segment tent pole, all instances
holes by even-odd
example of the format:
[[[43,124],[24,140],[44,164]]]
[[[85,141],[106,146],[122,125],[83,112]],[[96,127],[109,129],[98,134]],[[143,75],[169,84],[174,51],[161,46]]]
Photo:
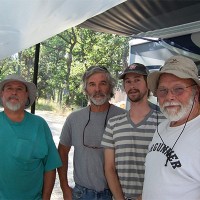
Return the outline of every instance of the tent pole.
[[[40,47],[40,43],[38,43],[37,45],[36,43],[35,50],[35,56],[34,67],[33,82],[36,86],[37,87],[38,70],[39,62]],[[31,113],[34,114],[35,114],[35,101],[31,107]]]

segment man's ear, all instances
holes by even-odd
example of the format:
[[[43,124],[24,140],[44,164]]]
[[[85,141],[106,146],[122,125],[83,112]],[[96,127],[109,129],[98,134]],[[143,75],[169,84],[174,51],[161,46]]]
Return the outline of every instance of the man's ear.
[[[195,91],[195,98],[199,103],[200,101],[200,87],[198,87]]]

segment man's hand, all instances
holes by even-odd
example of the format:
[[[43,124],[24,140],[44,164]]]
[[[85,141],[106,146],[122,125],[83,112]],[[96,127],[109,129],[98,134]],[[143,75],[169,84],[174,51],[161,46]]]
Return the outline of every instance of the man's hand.
[[[72,188],[71,187],[67,187],[64,191],[63,189],[63,196],[64,200],[72,200]]]

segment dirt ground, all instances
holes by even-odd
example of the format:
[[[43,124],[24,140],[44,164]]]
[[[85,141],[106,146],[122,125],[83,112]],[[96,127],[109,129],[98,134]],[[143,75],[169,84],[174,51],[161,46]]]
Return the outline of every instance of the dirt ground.
[[[53,138],[56,145],[57,146],[59,142],[59,139],[62,128],[63,125],[67,116],[56,113],[49,111],[37,111],[36,109],[35,114],[40,116],[44,118],[47,122],[52,132]],[[61,200],[63,199],[62,195],[62,191],[61,191],[58,177],[58,173],[57,175],[56,180],[54,188],[52,195],[51,200]],[[68,175],[69,179],[69,184],[72,188],[74,186],[73,175],[73,148],[70,152],[69,161]]]

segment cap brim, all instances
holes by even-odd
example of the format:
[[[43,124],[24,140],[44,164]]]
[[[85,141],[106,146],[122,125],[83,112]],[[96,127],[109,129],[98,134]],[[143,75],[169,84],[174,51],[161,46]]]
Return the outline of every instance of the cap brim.
[[[147,74],[140,71],[134,70],[136,71],[129,71],[124,73],[117,77],[120,79],[124,79],[124,76],[127,74],[134,73],[147,76]]]

